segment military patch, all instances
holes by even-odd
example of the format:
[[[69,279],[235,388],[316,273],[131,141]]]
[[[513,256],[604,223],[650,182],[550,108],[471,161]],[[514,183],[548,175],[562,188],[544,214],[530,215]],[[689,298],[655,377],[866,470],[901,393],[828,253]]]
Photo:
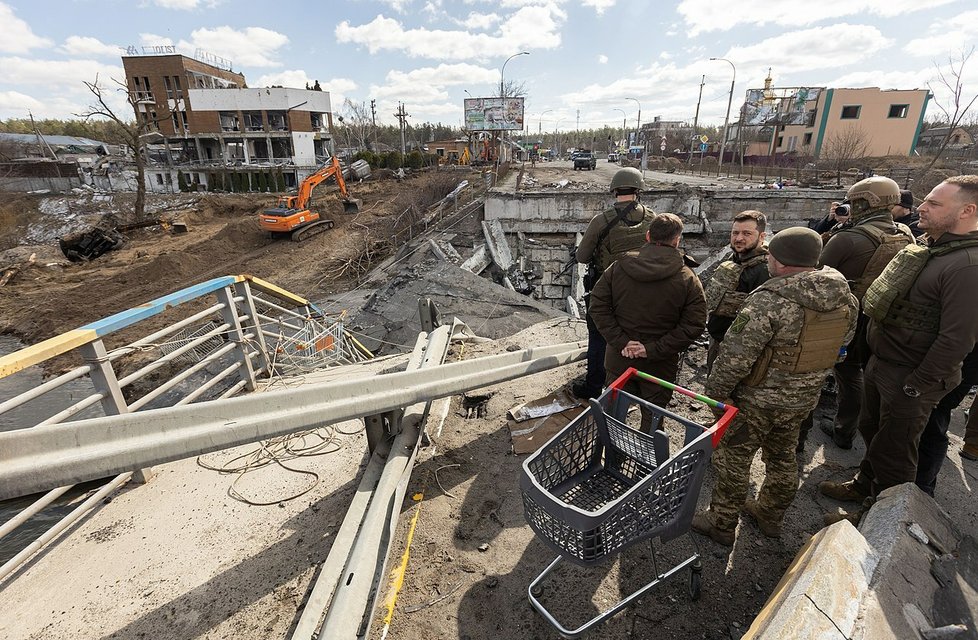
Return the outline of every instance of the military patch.
[[[738,334],[742,332],[750,321],[750,317],[746,314],[741,312],[737,315],[729,329],[730,333]]]

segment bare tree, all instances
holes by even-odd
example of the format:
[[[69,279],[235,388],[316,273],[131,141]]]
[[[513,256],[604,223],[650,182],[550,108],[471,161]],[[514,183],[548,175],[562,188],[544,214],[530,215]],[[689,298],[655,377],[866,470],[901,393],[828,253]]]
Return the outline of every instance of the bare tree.
[[[349,147],[354,143],[360,148],[369,149],[370,134],[373,128],[373,118],[369,107],[365,102],[355,103],[348,98],[344,101],[343,114],[337,118],[342,125],[336,128],[345,135]]]
[[[136,196],[134,210],[135,220],[141,220],[144,214],[146,187],[145,177],[146,157],[142,136],[157,129],[158,120],[148,119],[131,121],[121,119],[106,102],[106,88],[100,85],[98,75],[93,82],[83,82],[94,96],[95,102],[87,107],[85,112],[75,115],[87,120],[97,117],[109,119],[117,125],[123,143],[133,152],[137,175]],[[118,90],[124,91],[129,104],[133,109],[133,114],[137,113],[136,105],[139,96],[124,83],[115,79],[110,79],[118,86]]]
[[[948,57],[947,69],[943,69],[935,62],[938,74],[937,82],[951,93],[945,102],[940,101],[929,82],[928,87],[934,95],[933,102],[940,110],[944,117],[942,125],[946,123],[947,131],[930,162],[920,175],[926,175],[938,161],[950,142],[955,131],[962,123],[978,98],[978,92],[968,98],[965,93],[964,80],[965,69],[976,48],[972,46],[969,50],[962,50],[958,58]]]
[[[855,163],[867,157],[870,144],[870,137],[863,128],[852,126],[832,134],[827,138],[820,151],[820,158],[828,163],[830,167],[840,171],[850,167]]]

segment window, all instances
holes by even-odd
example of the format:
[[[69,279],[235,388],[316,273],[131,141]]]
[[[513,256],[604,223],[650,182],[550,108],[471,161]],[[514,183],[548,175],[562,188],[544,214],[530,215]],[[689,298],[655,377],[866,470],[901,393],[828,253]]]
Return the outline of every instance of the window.
[[[783,143],[783,136],[778,136],[777,139],[777,143],[776,147],[779,148],[781,148]]]
[[[861,109],[861,105],[851,105],[847,106],[843,106],[841,114],[841,119],[858,119],[860,114]]]
[[[805,133],[803,137],[803,145],[806,146],[811,144],[813,135],[812,133]]]
[[[888,118],[906,118],[908,114],[909,110],[909,104],[895,104],[890,106],[888,116]]]
[[[251,111],[247,112],[243,112],[245,127],[245,131],[263,131],[264,128],[262,116],[262,111]]]
[[[163,178],[162,174],[155,174],[156,181],[157,185],[163,186]]]

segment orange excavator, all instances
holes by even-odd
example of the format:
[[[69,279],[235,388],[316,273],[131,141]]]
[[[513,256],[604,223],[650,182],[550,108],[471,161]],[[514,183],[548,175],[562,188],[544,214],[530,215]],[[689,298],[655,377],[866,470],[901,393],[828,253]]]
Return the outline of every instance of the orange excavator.
[[[319,213],[312,211],[308,208],[313,190],[316,186],[332,177],[335,178],[341,194],[345,213],[354,214],[358,212],[362,202],[351,197],[348,191],[338,159],[334,155],[329,162],[314,173],[304,179],[299,187],[297,195],[280,197],[275,208],[267,209],[260,215],[260,228],[277,236],[289,235],[292,241],[301,241],[334,227],[334,222],[330,219],[321,217]]]

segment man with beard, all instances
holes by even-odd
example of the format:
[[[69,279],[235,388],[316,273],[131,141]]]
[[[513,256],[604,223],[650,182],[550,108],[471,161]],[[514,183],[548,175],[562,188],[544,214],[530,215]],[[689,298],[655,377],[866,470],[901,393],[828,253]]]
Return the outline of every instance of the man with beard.
[[[974,297],[978,287],[978,176],[964,175],[949,178],[933,189],[918,209],[920,228],[925,231],[926,245],[909,245],[898,254],[868,289],[863,301],[865,314],[870,318],[867,339],[871,354],[866,370],[859,430],[868,447],[855,478],[846,482],[823,482],[818,486],[821,493],[835,499],[862,503],[862,508],[842,516],[855,521],[881,490],[916,479],[919,441],[931,412],[940,400],[960,383],[962,363],[978,341],[978,316],[974,309]],[[836,520],[839,516],[827,516],[827,520]]]
[[[710,341],[707,357],[707,371],[711,369],[725,335],[749,293],[769,279],[767,263],[767,249],[764,243],[766,232],[766,217],[761,211],[745,210],[734,216],[730,237],[730,246],[734,254],[718,266],[706,288],[707,309],[710,315],[707,324]]]

